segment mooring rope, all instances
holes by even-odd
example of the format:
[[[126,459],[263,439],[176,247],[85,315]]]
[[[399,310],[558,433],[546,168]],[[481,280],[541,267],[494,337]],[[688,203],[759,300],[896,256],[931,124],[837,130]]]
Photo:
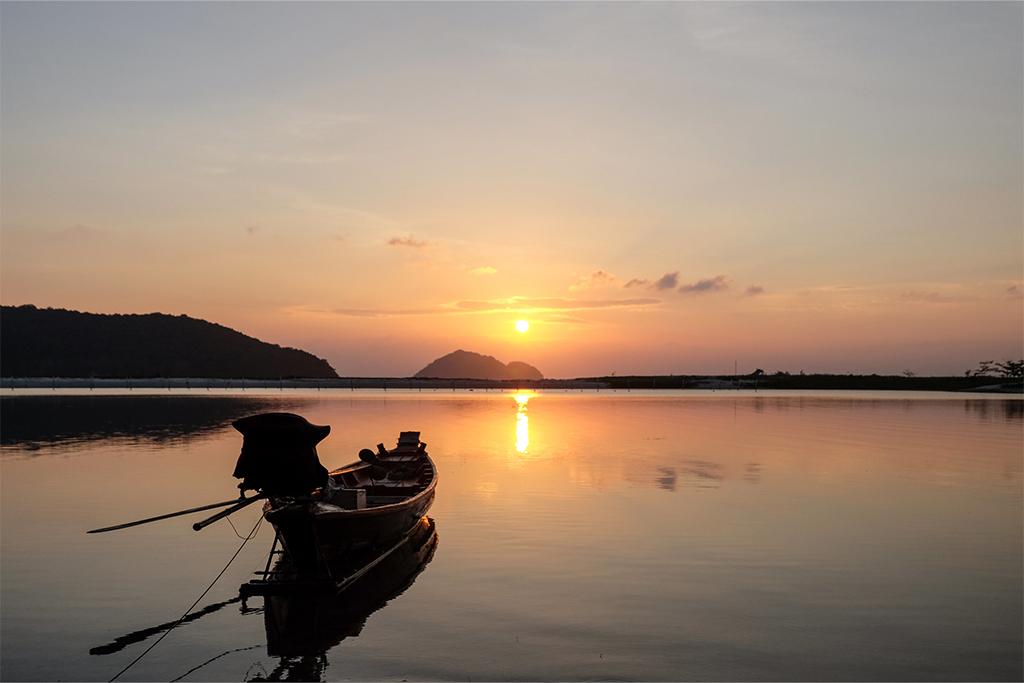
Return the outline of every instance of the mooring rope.
[[[242,536],[242,535],[238,533],[237,529],[231,520],[230,517],[226,517],[228,518],[225,518],[228,522],[233,530],[233,531],[237,537],[244,540],[246,538]]]
[[[139,661],[167,636],[176,626],[180,624],[213,587],[230,566],[249,540],[255,536],[263,520],[263,516],[261,514],[249,535],[244,539],[241,545],[228,562],[213,581],[207,588],[176,622],[171,626],[151,645],[134,660],[123,669],[110,679],[109,683],[114,681],[127,671]]]

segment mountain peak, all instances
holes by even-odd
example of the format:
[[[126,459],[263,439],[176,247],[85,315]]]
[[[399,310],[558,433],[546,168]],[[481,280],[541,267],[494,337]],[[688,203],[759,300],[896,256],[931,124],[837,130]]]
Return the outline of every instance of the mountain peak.
[[[500,380],[529,379],[540,380],[544,377],[536,368],[524,362],[516,361],[505,364],[493,357],[459,349],[432,362],[413,376],[419,378],[456,379],[477,379]]]

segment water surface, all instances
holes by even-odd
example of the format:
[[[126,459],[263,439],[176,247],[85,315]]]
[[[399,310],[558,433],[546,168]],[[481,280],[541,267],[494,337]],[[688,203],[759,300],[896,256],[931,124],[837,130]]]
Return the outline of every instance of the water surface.
[[[393,443],[401,430],[418,430],[438,468],[441,481],[432,511],[437,543],[403,565],[393,585],[369,585],[347,604],[305,606],[317,628],[296,636],[308,649],[282,649],[282,634],[259,598],[237,602],[238,586],[265,564],[273,533],[264,524],[195,609],[203,614],[177,627],[123,676],[128,680],[249,680],[306,677],[366,680],[1020,680],[1024,674],[1024,513],[1022,474],[1024,411],[1020,399],[954,395],[617,392],[521,394],[430,392],[277,392],[259,397],[185,391],[167,396],[17,394],[3,398],[0,513],[0,675],[6,680],[108,680],[135,659],[206,590],[260,519],[252,508],[196,533],[190,516],[95,536],[89,529],[231,498],[237,493],[231,473],[242,441],[229,421],[263,410],[289,410],[333,429],[318,451],[328,468],[348,464],[362,447]]]

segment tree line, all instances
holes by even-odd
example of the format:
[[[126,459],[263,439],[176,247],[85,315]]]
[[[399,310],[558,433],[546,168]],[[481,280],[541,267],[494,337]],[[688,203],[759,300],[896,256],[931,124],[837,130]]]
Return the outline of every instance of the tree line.
[[[976,369],[966,371],[965,376],[970,377],[993,376],[998,376],[1006,378],[1024,378],[1024,359],[1016,360],[1008,359],[1001,362],[997,363],[992,360],[981,361]]]
[[[0,374],[4,377],[86,377],[109,378],[196,377],[230,379],[253,378],[336,378],[337,374],[327,361],[302,350],[267,343],[220,325],[194,318],[156,313],[142,315],[96,314],[26,305],[0,307]]]

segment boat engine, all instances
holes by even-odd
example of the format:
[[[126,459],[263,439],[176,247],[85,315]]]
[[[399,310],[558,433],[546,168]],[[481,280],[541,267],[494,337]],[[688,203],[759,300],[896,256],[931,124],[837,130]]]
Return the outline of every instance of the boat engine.
[[[265,413],[242,418],[232,424],[243,436],[243,443],[233,476],[243,480],[239,485],[240,491],[255,490],[270,496],[299,496],[308,494],[324,485],[329,471],[318,460],[316,445],[330,433],[330,427],[310,424],[303,416],[287,413]]]

